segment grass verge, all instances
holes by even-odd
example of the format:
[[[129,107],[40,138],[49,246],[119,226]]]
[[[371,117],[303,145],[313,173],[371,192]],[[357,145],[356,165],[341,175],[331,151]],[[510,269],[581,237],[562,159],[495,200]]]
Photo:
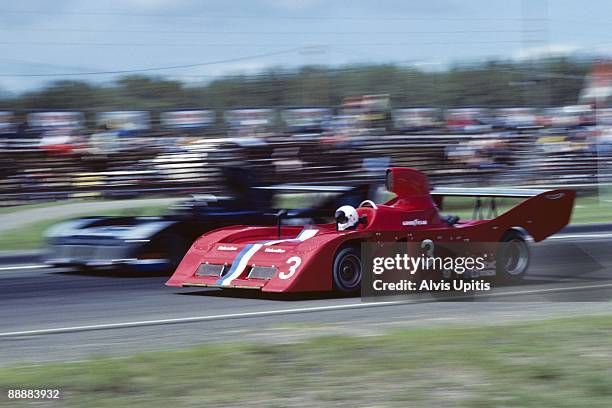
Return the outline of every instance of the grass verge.
[[[0,215],[13,213],[21,211],[26,210],[51,207],[61,205],[78,203],[84,201],[77,199],[70,199],[68,200],[64,200],[52,202],[46,202],[31,204],[26,204],[15,206],[0,207]]]
[[[578,197],[576,200],[570,224],[578,224],[602,222],[612,222],[612,199],[601,200],[596,197],[589,196],[587,197]],[[472,215],[474,199],[461,197],[446,197],[444,201],[444,214],[454,214],[459,216],[463,219],[471,219]],[[501,214],[522,201],[522,199],[503,198],[496,200],[498,214]],[[487,216],[488,206],[483,207],[483,213]]]
[[[26,224],[21,227],[5,231],[0,234],[0,250],[21,250],[38,249],[44,246],[44,232],[53,225],[59,222],[66,220],[66,218],[55,218]],[[89,216],[106,216],[129,215],[156,216],[167,212],[168,206],[147,206],[136,209],[118,209],[103,211],[95,211],[90,213],[80,214],[76,217],[70,218],[77,218]]]
[[[375,406],[380,407],[441,406],[490,407],[497,406],[546,407],[612,407],[612,316],[589,316],[527,323],[477,327],[415,328],[372,337],[325,337],[288,345],[244,344],[211,345],[182,350],[141,354],[122,358],[100,358],[88,361],[0,369],[0,402],[7,406],[6,390],[10,388],[57,388],[63,391],[63,406],[133,407],[204,406]]]

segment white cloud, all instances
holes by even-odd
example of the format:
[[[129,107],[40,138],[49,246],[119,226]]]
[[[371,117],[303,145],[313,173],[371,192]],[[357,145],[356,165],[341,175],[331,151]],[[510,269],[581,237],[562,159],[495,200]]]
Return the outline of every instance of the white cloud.
[[[522,60],[535,59],[547,57],[566,56],[577,52],[581,49],[579,46],[571,44],[552,44],[541,46],[526,48],[513,53],[512,58],[518,60]]]
[[[122,0],[119,4],[124,7],[131,8],[138,10],[157,10],[161,9],[170,10],[180,10],[184,6],[186,6],[185,1],[173,0]]]
[[[254,74],[264,70],[270,66],[270,64],[263,62],[244,62],[240,63],[225,64],[214,67],[211,67],[206,70],[206,75],[213,75],[215,76],[230,75]]]
[[[323,5],[325,3],[321,0],[266,0],[263,2],[269,6],[269,7],[278,9],[279,10],[296,12],[301,11],[308,10],[312,8],[317,8]]]

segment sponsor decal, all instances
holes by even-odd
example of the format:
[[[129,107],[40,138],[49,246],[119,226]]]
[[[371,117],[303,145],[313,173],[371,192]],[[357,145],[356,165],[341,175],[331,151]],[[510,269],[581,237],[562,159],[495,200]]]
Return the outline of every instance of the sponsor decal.
[[[410,226],[427,225],[429,221],[425,220],[415,219],[414,220],[410,220],[404,221],[402,223],[403,226]]]
[[[222,246],[224,245],[217,247],[217,250],[222,251],[236,251],[238,248],[234,246]]]
[[[285,253],[286,251],[284,249],[280,248],[266,248],[264,251],[264,252],[269,253]]]
[[[556,200],[561,198],[566,194],[562,193],[558,193],[554,194],[549,194],[545,196],[546,198],[547,199],[552,200]]]

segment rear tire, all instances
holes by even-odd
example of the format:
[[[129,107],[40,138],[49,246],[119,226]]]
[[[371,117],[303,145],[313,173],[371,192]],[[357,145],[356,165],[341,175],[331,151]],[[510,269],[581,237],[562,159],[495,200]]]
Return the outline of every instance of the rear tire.
[[[524,235],[515,230],[509,230],[504,234],[500,240],[500,246],[497,251],[496,260],[496,273],[499,280],[503,282],[514,283],[522,280],[529,266],[531,256],[529,247]]]
[[[354,247],[350,246],[339,249],[334,258],[332,271],[333,285],[335,290],[345,293],[354,293],[360,290],[363,272],[360,251]]]

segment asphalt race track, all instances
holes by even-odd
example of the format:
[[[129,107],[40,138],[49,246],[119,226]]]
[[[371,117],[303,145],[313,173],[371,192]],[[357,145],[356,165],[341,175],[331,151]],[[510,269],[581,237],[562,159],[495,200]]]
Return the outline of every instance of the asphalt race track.
[[[0,265],[0,365],[29,362],[77,360],[92,356],[120,355],[137,351],[162,350],[210,342],[249,341],[282,344],[315,335],[343,333],[350,334],[375,334],[393,327],[516,321],[581,314],[611,313],[612,307],[612,233],[594,230],[586,231],[576,230],[563,233],[532,247],[533,258],[528,277],[522,285],[501,287],[484,296],[467,296],[449,301],[416,296],[379,303],[362,303],[360,299],[317,294],[294,298],[265,296],[253,291],[225,291],[201,288],[171,288],[163,285],[167,277],[100,273],[88,274],[46,268],[41,265]]]

